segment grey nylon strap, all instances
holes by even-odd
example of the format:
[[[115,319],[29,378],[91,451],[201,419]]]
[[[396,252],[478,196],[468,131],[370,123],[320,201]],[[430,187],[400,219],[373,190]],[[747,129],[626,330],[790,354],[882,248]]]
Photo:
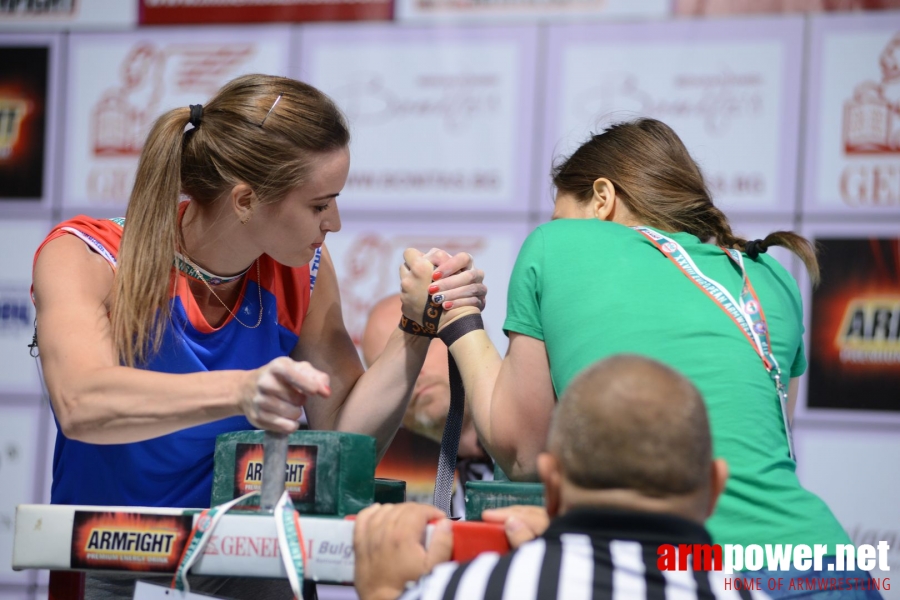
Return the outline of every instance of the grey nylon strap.
[[[434,493],[434,505],[441,510],[449,517],[451,513],[452,487],[455,472],[465,404],[465,393],[460,374],[455,361],[452,356],[448,355],[449,371],[449,377],[451,392],[450,405],[442,437]]]
[[[451,392],[450,405],[442,437],[434,495],[434,505],[445,513],[449,517],[451,515],[452,487],[465,408],[465,391],[460,372],[452,355],[448,352],[449,381]],[[448,348],[458,339],[469,332],[484,328],[481,315],[475,314],[460,318],[443,329],[438,335]]]

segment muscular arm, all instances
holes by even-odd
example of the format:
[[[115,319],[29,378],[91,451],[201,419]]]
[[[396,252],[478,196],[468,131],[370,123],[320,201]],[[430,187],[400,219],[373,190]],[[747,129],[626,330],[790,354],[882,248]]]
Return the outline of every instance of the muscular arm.
[[[314,398],[305,406],[311,428],[344,431],[370,435],[376,438],[379,456],[385,451],[400,425],[427,352],[430,339],[408,335],[397,329],[392,333],[382,354],[365,373],[353,343],[343,323],[337,277],[329,253],[324,250],[318,279],[297,345],[292,353],[293,359],[309,361],[314,367],[330,374],[332,394],[329,398]]]
[[[113,345],[108,314],[113,273],[108,263],[73,236],[66,235],[49,242],[42,251],[35,266],[34,288],[40,357],[53,408],[63,433],[69,438],[91,443],[110,444],[140,441],[241,413],[239,402],[241,397],[251,395],[255,377],[252,372],[230,371],[184,375],[163,374],[119,366]]]
[[[484,331],[477,331],[461,337],[450,349],[463,377],[469,407],[482,444],[509,477],[515,480],[537,480],[536,458],[545,447],[555,400],[546,350],[543,341],[512,332],[506,357],[502,359]]]

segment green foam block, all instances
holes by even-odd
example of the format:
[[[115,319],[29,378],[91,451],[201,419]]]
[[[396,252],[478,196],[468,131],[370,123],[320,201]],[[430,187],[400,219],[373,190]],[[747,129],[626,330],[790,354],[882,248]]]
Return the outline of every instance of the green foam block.
[[[290,492],[295,508],[303,514],[331,515],[340,516],[355,514],[374,501],[375,490],[374,475],[376,463],[375,439],[364,435],[326,431],[298,431],[290,436],[286,470],[286,488]],[[218,435],[216,442],[211,504],[218,505],[251,491],[261,489],[264,431],[244,431]],[[246,503],[258,504],[258,498]]]
[[[375,478],[375,485],[374,502],[383,504],[392,503],[402,503],[406,501],[406,482],[402,480],[379,478]]]
[[[544,506],[544,485],[539,483],[528,483],[512,482],[508,481],[468,481],[465,486],[466,520],[471,521],[480,521],[482,511],[489,509],[500,508],[513,505],[529,505]]]

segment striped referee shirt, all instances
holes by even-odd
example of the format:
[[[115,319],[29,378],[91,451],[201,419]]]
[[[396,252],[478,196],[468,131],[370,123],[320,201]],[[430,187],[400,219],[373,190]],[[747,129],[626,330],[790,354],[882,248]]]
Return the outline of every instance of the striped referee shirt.
[[[670,515],[584,508],[576,508],[554,519],[544,535],[503,556],[488,552],[467,563],[446,563],[438,566],[402,596],[400,600],[629,600],[633,599],[666,600],[721,599],[750,600],[769,598],[766,594],[727,586],[723,573],[713,571],[660,571],[657,565],[659,545],[667,544],[711,544],[711,538],[701,525]]]

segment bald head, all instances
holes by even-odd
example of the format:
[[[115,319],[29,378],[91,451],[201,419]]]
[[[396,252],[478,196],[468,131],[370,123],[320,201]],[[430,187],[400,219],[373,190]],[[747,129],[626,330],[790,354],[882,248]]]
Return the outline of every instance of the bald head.
[[[599,362],[583,371],[570,385],[560,400],[551,427],[548,450],[557,458],[563,477],[574,485],[586,490],[632,490],[647,498],[664,498],[694,494],[706,495],[710,486],[711,438],[706,409],[698,390],[683,376],[661,363],[634,355],[620,355]]]

